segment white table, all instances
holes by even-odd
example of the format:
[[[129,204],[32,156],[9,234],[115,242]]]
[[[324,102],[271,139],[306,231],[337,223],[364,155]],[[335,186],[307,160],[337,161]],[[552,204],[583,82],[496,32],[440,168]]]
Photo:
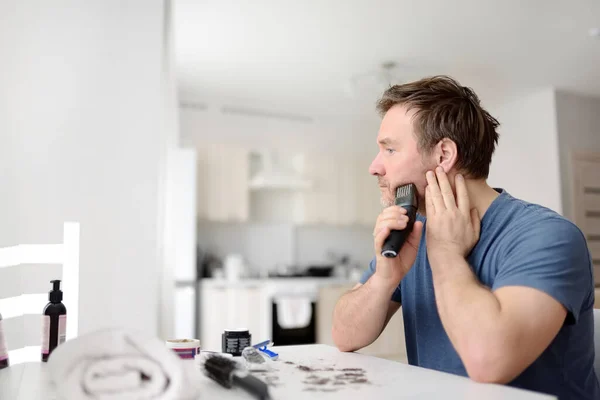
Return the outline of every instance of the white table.
[[[479,384],[466,378],[355,353],[341,353],[334,347],[323,345],[273,347],[280,355],[279,360],[273,364],[277,371],[256,374],[271,380],[278,385],[270,388],[271,398],[291,400],[311,398],[336,399],[375,398],[379,400],[407,398],[414,399],[454,399],[493,400],[497,399],[530,400],[555,399],[555,397],[499,385]],[[41,400],[54,399],[51,386],[47,382],[46,371],[47,363],[29,363],[13,366],[0,371],[0,400]],[[245,399],[253,399],[247,393],[238,389],[228,390],[223,388],[199,373],[198,378],[202,388],[200,399],[220,399],[224,400]],[[307,367],[318,371],[310,372],[301,370],[298,366]],[[311,377],[317,376],[323,384],[315,384],[316,379]],[[362,371],[341,371],[348,368]]]

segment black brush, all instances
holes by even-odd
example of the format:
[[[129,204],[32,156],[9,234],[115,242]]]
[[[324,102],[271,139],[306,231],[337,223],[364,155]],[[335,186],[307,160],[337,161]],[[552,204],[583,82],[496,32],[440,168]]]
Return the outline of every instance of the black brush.
[[[407,215],[409,219],[406,228],[402,230],[392,230],[386,239],[382,248],[382,255],[389,258],[393,258],[397,256],[406,239],[412,231],[416,217],[418,206],[417,193],[416,186],[411,183],[397,188],[396,192],[395,205],[403,207],[407,210]]]
[[[215,381],[222,386],[229,389],[235,386],[243,389],[257,398],[263,400],[269,400],[270,398],[268,391],[268,387],[266,383],[240,368],[235,360],[217,355],[212,355],[207,358],[204,363],[204,369],[207,376]]]

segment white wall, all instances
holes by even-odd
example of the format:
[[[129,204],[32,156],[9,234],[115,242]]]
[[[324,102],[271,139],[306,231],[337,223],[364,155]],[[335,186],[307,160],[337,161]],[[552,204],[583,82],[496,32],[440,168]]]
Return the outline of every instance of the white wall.
[[[168,138],[164,120],[163,53],[164,3],[158,0],[106,1],[84,2],[73,0],[46,2],[20,0],[0,3],[0,58],[3,62],[0,77],[0,110],[2,197],[15,196],[1,207],[0,246],[25,242],[57,242],[61,240],[63,221],[72,220],[81,222],[81,240],[80,333],[101,327],[116,325],[157,332],[158,275],[161,246],[159,237],[161,196],[160,181]]]
[[[557,112],[562,188],[562,197],[564,213],[569,219],[574,217],[572,206],[571,152],[600,152],[600,98],[586,97],[558,90],[556,97],[556,104]]]
[[[561,213],[562,207],[558,141],[555,101],[555,93],[553,89],[549,88],[530,93],[522,94],[499,106],[488,111],[501,122],[499,143],[492,160],[490,175],[488,181],[493,187],[502,187],[515,197],[531,202],[543,205]]]

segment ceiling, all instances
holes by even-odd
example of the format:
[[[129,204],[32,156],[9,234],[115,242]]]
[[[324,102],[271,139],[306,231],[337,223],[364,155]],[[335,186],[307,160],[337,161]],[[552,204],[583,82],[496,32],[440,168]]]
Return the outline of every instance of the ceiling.
[[[367,78],[360,80],[362,87],[349,92],[349,80],[378,69],[383,62],[392,61],[398,65],[394,70],[394,83],[439,73],[452,75],[478,92],[484,103],[492,103],[514,93],[550,86],[583,94],[600,96],[600,39],[588,35],[589,29],[600,26],[600,0],[561,1],[557,0],[439,0],[419,1],[397,0],[254,0],[250,1],[208,0],[174,0],[175,49],[180,93],[184,101],[210,102],[216,99],[230,103],[258,105],[293,113],[330,114],[374,114],[374,102],[380,93],[380,87]]]

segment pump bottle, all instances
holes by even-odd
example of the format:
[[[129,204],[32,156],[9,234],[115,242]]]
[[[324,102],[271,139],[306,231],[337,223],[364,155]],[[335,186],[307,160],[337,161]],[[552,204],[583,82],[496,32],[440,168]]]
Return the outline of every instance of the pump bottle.
[[[54,349],[59,345],[65,342],[66,338],[66,316],[67,312],[66,308],[62,302],[63,293],[60,289],[60,280],[52,280],[53,288],[49,293],[49,303],[44,307],[42,318],[42,361],[46,362]]]

